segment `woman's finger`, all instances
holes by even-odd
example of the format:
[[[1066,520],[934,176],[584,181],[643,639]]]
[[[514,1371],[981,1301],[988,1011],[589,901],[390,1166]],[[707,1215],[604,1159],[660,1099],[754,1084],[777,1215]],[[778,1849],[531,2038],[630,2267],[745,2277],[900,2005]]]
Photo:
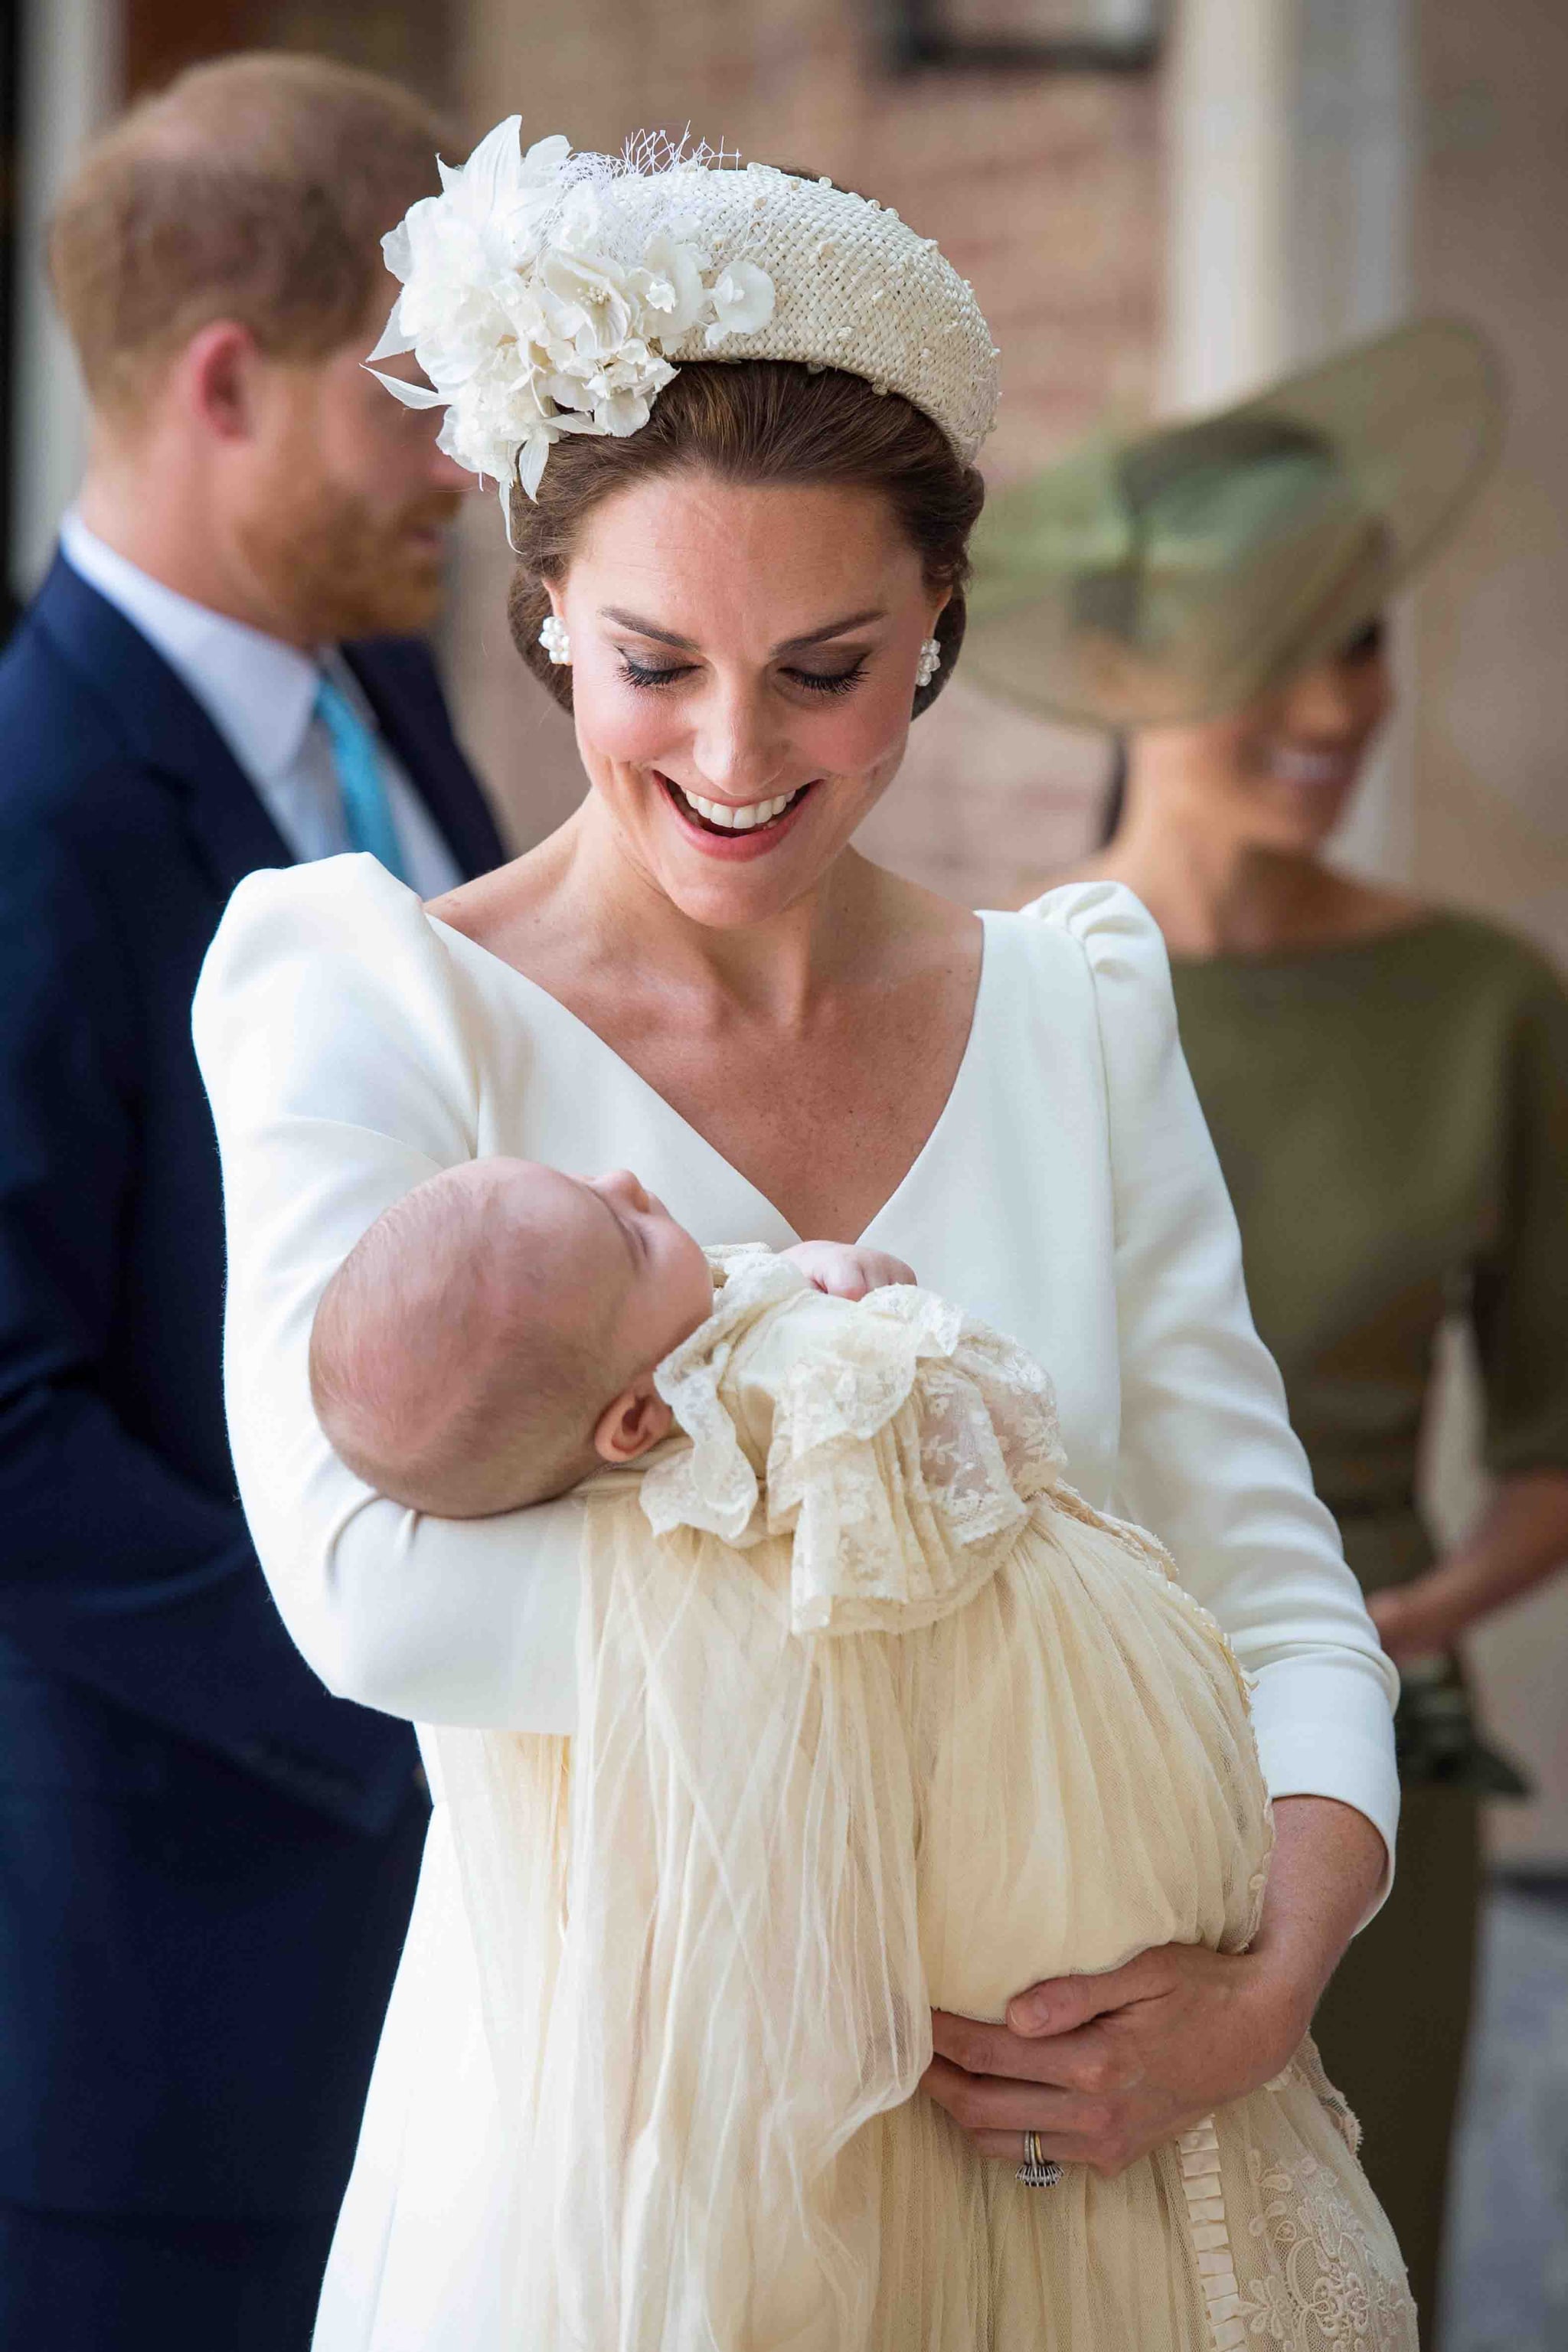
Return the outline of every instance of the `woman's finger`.
[[[969,2145],[980,2157],[998,2159],[1017,2165],[1024,2160],[1022,2133],[981,2132],[968,2135]],[[1084,2160],[1069,2154],[1064,2147],[1051,2146],[1041,2134],[1041,2153],[1046,2158],[1064,2164]]]
[[[1042,1981],[1018,1993],[1008,2004],[1006,2023],[1015,2034],[1027,2037],[1052,2036],[1073,2032],[1094,2020],[1166,1990],[1166,1973],[1160,1968],[1161,1953],[1146,1951],[1119,1969],[1099,1975],[1078,1975]]]
[[[1074,2032],[1036,2038],[1018,2035],[1006,2029],[938,2012],[933,2013],[933,2049],[941,2058],[973,2076],[1002,2078],[1032,2085],[1047,2084],[1062,2090],[1096,2095],[1130,2089],[1142,2073],[1134,2055],[1099,2021]]]
[[[942,2011],[932,2011],[932,2046],[937,2055],[974,2075],[999,2074],[1034,2082],[1054,2082],[1054,2053],[1039,2042],[1016,2034],[1005,2026],[990,2024]]]
[[[1079,2148],[1098,2145],[1115,2131],[1118,2120],[1112,2103],[1031,2083],[971,2074],[938,2058],[928,2069],[921,2085],[968,2134],[1037,2131],[1043,2136]]]

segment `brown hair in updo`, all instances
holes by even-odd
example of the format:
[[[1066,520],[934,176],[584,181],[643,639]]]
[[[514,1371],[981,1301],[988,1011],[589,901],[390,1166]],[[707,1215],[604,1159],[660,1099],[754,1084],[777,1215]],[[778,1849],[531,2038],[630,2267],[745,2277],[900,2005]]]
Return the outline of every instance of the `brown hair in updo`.
[[[564,436],[552,446],[534,502],[515,487],[510,500],[511,533],[518,558],[508,601],[511,633],[526,664],[563,707],[572,709],[571,668],[551,663],[537,635],[550,608],[546,584],[563,578],[584,522],[599,502],[631,486],[665,476],[699,471],[745,487],[841,485],[881,493],[921,560],[926,583],[950,597],[935,626],[942,661],[930,684],[915,692],[916,716],[934,699],[950,676],[964,635],[968,538],[984,502],[983,478],[958,457],[941,427],[909,402],[847,373],[784,362],[749,360],[686,364],[655,401],[648,425],[626,438]]]

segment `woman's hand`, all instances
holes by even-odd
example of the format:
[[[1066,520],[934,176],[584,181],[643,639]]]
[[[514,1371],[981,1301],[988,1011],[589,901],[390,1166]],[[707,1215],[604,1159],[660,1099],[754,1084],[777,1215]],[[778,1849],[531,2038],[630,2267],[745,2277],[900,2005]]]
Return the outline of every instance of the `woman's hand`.
[[[1554,1573],[1568,1559],[1568,1475],[1552,1468],[1519,1473],[1500,1482],[1482,1515],[1461,1545],[1439,1566],[1403,1586],[1381,1591],[1370,1599],[1369,1609],[1385,1649],[1396,1663],[1448,1652],[1469,1627]]]
[[[935,2013],[934,2057],[922,2085],[963,2126],[979,2154],[1018,2162],[1025,2130],[1036,2130],[1047,2155],[1112,2176],[1220,2106],[1257,2088],[1280,2072],[1299,2045],[1334,1966],[1373,1900],[1387,1862],[1381,1835],[1362,1814],[1330,1799],[1283,1799],[1275,1809],[1277,1842],[1263,1922],[1248,1953],[1232,1956],[1186,1945],[1143,1953],[1114,1972],[1045,1981],[1016,1996],[1002,2026]]]
[[[1401,1586],[1372,1596],[1367,1604],[1384,1647],[1397,1664],[1448,1653],[1479,1612],[1472,1594],[1456,1586],[1451,1570],[1442,1566]]]
[[[1231,1957],[1192,1946],[1171,1946],[1142,1954],[1121,1969],[1100,1976],[1059,1979],[1033,1988],[1010,2003],[1007,2024],[990,2025],[934,2012],[935,2056],[923,2086],[966,2130],[978,2153],[1018,2162],[1022,2132],[1036,2129],[1048,2155],[1110,2177],[1230,2100],[1241,2097],[1283,2070],[1310,2021],[1299,1985],[1251,1954]]]
[[[858,1244],[843,1244],[828,1241],[805,1241],[781,1253],[821,1292],[856,1301],[878,1287],[913,1285],[917,1278],[908,1265],[886,1253]]]

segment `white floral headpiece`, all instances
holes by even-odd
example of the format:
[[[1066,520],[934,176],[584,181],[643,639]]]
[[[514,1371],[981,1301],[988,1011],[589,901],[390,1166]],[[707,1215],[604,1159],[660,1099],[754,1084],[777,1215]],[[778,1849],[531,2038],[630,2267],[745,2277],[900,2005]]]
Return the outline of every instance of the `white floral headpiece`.
[[[373,372],[410,407],[446,406],[439,446],[464,467],[500,484],[503,512],[514,480],[533,498],[554,442],[565,433],[625,436],[639,431],[682,359],[773,357],[843,369],[906,397],[935,419],[965,458],[973,457],[994,415],[996,353],[969,285],[890,209],[756,163],[736,171],[707,149],[673,150],[655,138],[633,142],[622,158],[574,153],[563,135],[522,149],[517,115],[491,131],[460,170],[441,164],[442,194],[419,201],[383,242],[386,264],[404,287],[369,363],[412,352],[430,382],[424,386]]]

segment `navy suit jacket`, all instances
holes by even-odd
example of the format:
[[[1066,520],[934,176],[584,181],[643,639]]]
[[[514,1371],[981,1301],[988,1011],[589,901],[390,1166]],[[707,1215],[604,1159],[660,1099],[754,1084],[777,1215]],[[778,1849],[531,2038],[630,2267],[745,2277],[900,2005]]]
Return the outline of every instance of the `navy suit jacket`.
[[[341,2195],[416,1871],[425,1816],[409,1727],[328,1696],[291,1646],[267,1591],[236,1497],[221,1396],[222,1215],[216,1143],[189,1038],[190,1003],[203,958],[232,888],[250,869],[292,862],[260,800],[199,705],[139,631],[59,560],[0,659],[0,2199],[79,2210],[279,2215],[329,2210]],[[343,648],[382,727],[466,873],[500,863],[503,845],[456,739],[425,646],[384,639]]]

